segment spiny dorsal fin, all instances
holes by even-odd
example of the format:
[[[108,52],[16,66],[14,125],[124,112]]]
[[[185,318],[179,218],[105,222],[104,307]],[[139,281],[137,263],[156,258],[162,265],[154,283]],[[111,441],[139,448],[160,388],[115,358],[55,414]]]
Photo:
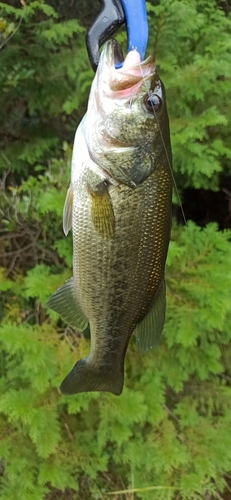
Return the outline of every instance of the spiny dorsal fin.
[[[166,299],[166,292],[164,279],[163,279],[156,294],[153,302],[147,314],[136,327],[135,331],[138,350],[142,353],[147,351],[159,343],[161,334],[163,329],[165,319]]]
[[[88,325],[88,321],[84,315],[78,303],[74,293],[74,283],[73,278],[68,279],[62,287],[58,288],[56,292],[48,299],[47,306],[48,307],[56,312],[71,326],[81,332],[85,330]]]
[[[68,233],[72,226],[72,216],[73,196],[73,191],[71,187],[72,186],[70,186],[67,192],[63,212],[63,230],[66,237]]]

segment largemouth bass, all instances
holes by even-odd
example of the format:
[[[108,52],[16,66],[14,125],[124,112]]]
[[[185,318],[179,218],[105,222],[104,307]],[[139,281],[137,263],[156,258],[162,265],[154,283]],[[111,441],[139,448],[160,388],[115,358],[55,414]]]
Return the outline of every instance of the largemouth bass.
[[[115,69],[115,63],[123,61],[121,48],[114,39],[105,44],[91,89],[87,112],[76,132],[72,161],[71,184],[65,201],[63,227],[66,235],[72,226],[73,238],[73,277],[54,293],[48,302],[48,306],[57,312],[73,327],[82,332],[90,323],[91,345],[89,355],[77,363],[61,384],[60,390],[64,395],[88,391],[109,391],[117,396],[122,392],[124,376],[124,359],[130,337],[135,330],[139,351],[143,352],[151,348],[157,341],[163,329],[165,314],[165,294],[164,271],[170,235],[172,185],[170,136],[164,89],[151,56],[141,63],[135,50],[128,54],[121,69]]]

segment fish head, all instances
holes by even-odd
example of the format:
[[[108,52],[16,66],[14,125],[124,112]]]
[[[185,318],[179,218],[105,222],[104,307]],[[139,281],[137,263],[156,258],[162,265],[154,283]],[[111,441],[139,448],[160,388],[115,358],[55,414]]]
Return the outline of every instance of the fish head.
[[[155,63],[152,56],[141,62],[137,50],[130,51],[124,60],[120,44],[115,40],[109,40],[104,46],[95,78],[92,87],[89,99],[88,112],[88,123],[91,123],[90,131],[87,142],[90,155],[93,160],[118,180],[134,187],[145,179],[154,169],[153,158],[157,159],[163,150],[163,140],[169,141],[168,117],[167,113],[164,87],[157,73]],[[121,62],[123,66],[117,70],[115,66]],[[122,168],[123,174],[119,174]],[[168,148],[169,144],[164,146]]]

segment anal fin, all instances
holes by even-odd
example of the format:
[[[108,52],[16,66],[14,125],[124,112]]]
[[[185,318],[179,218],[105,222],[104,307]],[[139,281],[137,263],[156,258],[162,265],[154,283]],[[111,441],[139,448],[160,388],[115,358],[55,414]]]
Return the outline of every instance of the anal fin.
[[[62,287],[58,288],[56,292],[49,298],[46,305],[51,309],[57,313],[71,326],[81,332],[87,328],[88,324],[88,320],[84,315],[78,303],[74,293],[74,286],[73,277],[68,280],[65,283]]]
[[[107,189],[106,188],[99,191],[93,191],[89,188],[89,194],[91,202],[91,215],[93,224],[95,229],[102,238],[106,239],[110,239],[113,237],[115,226],[115,222],[113,209]]]
[[[147,351],[159,343],[161,335],[164,325],[165,318],[166,300],[166,292],[165,283],[164,279],[163,279],[158,289],[153,302],[149,310],[146,315],[138,324],[134,332],[136,336],[136,343],[139,351],[143,353]]]

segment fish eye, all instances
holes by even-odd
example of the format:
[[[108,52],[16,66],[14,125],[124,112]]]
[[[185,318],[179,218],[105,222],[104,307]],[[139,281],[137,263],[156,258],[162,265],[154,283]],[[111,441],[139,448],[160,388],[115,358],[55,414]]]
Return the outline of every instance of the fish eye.
[[[145,96],[143,101],[144,105],[148,112],[155,113],[159,111],[161,107],[162,102],[160,97],[157,94],[153,93],[152,93]]]

